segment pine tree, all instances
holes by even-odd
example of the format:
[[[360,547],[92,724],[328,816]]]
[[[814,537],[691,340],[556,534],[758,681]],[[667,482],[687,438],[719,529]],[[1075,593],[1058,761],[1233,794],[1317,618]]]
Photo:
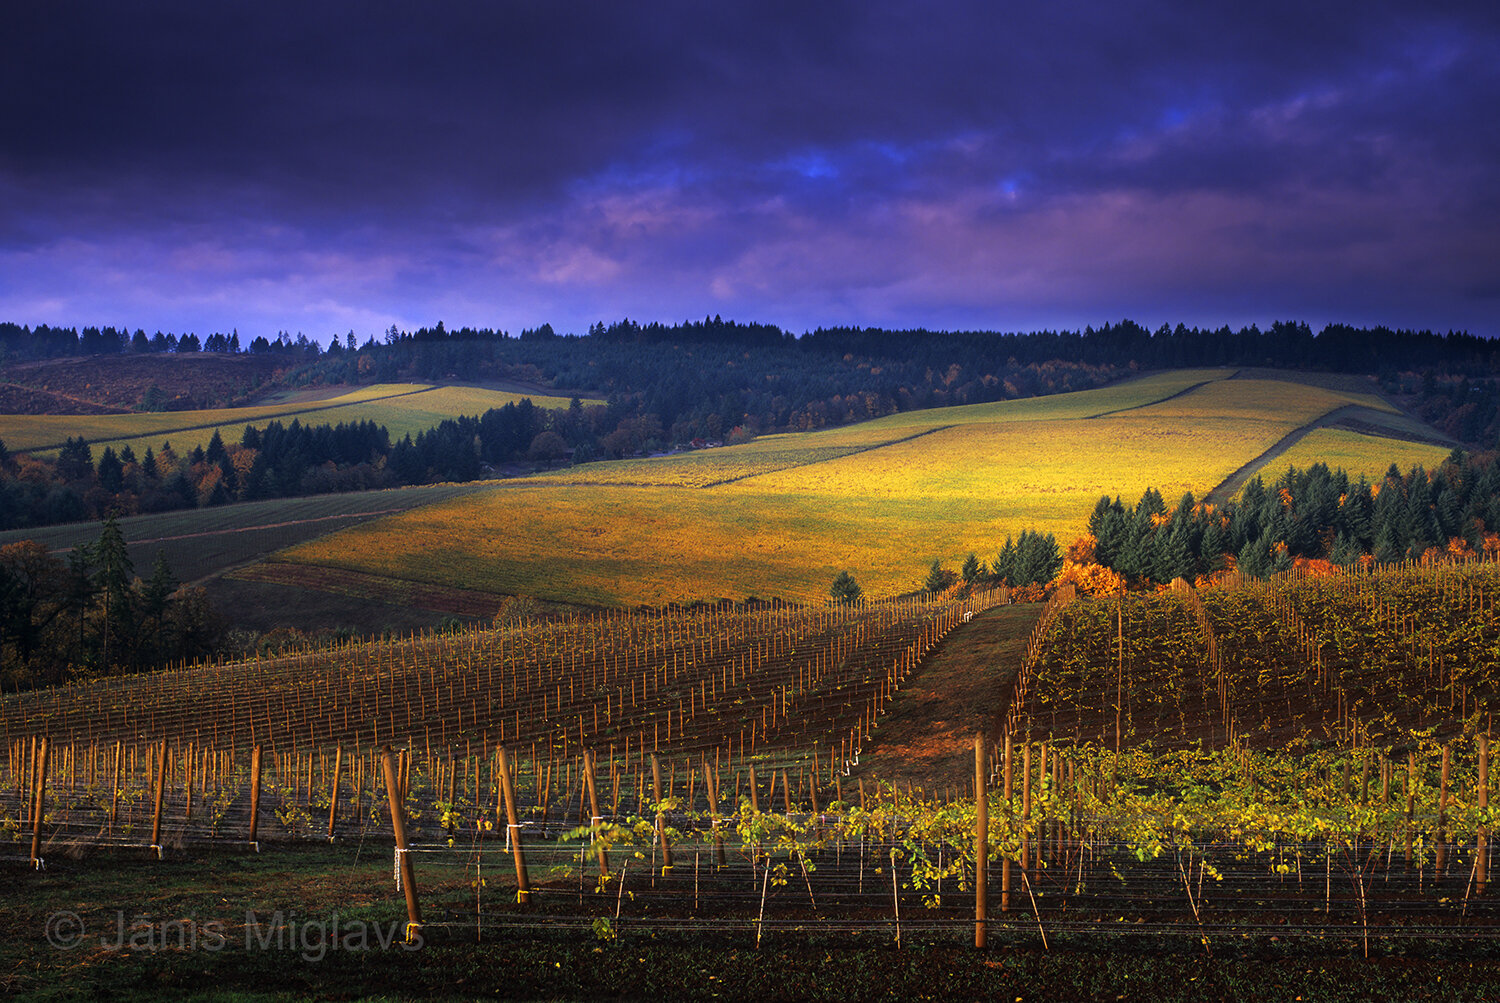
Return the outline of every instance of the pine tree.
[[[836,603],[843,605],[856,605],[862,600],[862,589],[850,573],[846,570],[840,572],[833,580],[830,590],[830,594]]]
[[[112,512],[104,520],[100,536],[89,548],[94,568],[94,589],[103,602],[101,667],[107,672],[118,653],[111,652],[111,642],[123,640],[133,632],[132,595],[130,584],[133,574],[133,567],[124,537]]]
[[[953,581],[952,573],[942,568],[940,560],[934,559],[924,583],[924,588],[927,592],[936,593],[944,591]]]

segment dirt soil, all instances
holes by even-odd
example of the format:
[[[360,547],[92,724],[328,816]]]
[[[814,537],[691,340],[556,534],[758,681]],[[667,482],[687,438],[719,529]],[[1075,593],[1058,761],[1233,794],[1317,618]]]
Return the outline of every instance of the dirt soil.
[[[268,561],[247,566],[230,573],[229,578],[254,581],[352,597],[361,600],[470,617],[493,616],[505,597],[486,592],[433,585],[327,567]]]
[[[993,741],[1031,631],[1042,610],[1041,604],[1021,604],[994,608],[955,628],[902,688],[875,730],[872,742],[866,746],[851,776],[908,782],[930,791],[973,783],[973,736],[983,730]]]
[[[7,365],[0,379],[65,396],[74,403],[83,402],[115,409],[137,409],[149,388],[157,385],[165,395],[163,410],[177,410],[245,404],[258,397],[257,383],[269,388],[277,371],[287,367],[287,360],[264,355],[229,356],[219,353],[198,353],[183,355],[123,355],[58,359]],[[6,413],[88,413],[50,410]],[[44,406],[45,398],[34,398],[34,405]]]

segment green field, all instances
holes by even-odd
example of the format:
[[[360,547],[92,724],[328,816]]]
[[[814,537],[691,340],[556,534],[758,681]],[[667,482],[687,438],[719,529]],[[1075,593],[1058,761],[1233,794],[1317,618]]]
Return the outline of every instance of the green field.
[[[206,445],[217,430],[226,442],[238,442],[245,426],[300,420],[303,424],[328,425],[368,421],[387,427],[393,440],[408,434],[415,435],[457,415],[474,415],[528,398],[538,407],[557,409],[568,407],[570,399],[481,388],[419,384],[376,384],[326,399],[209,410],[107,415],[0,415],[0,438],[11,451],[50,452],[66,439],[82,435],[98,452],[108,446],[117,450],[128,444],[140,455],[148,446],[159,449],[168,439],[179,454]]]
[[[1231,380],[1229,370],[1201,370],[1161,374],[1113,387],[1043,398],[906,413],[826,432],[768,437],[740,446],[618,464],[591,464],[558,474],[498,485],[475,494],[376,521],[290,548],[278,559],[488,591],[603,604],[655,604],[676,600],[781,596],[790,599],[819,599],[838,570],[850,569],[871,596],[916,590],[934,558],[955,566],[970,550],[987,559],[1024,528],[1054,533],[1063,544],[1084,532],[1088,512],[1101,494],[1133,499],[1151,485],[1173,500],[1189,489],[1199,497],[1297,428],[1350,404],[1389,413],[1381,399],[1278,379]],[[1365,435],[1345,444],[1361,462],[1379,469],[1411,455],[1412,444]]]

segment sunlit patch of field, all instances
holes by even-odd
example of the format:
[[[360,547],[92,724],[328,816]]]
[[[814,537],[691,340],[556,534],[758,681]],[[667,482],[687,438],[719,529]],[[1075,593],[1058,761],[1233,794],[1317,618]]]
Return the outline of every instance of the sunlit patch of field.
[[[814,432],[765,436],[745,444],[698,450],[657,458],[624,460],[612,463],[589,464],[531,478],[529,482],[580,484],[653,485],[687,487],[706,487],[732,480],[802,465],[820,463],[924,433],[926,428],[895,429],[863,424]]]
[[[508,485],[361,526],[282,552],[283,559],[503,593],[604,604],[632,604],[750,596],[819,599],[838,570],[851,569],[872,596],[916,590],[934,557],[954,565],[971,551],[991,559],[1006,537],[1031,527],[1068,540],[1084,531],[1088,512],[1101,493],[1135,498],[1149,484],[1170,492],[1203,491],[1286,433],[1285,424],[1204,419],[1195,423],[1079,420],[959,426],[879,448],[696,490],[676,486]]]
[[[538,408],[566,408],[571,400],[470,387],[438,387],[425,384],[376,384],[323,400],[207,410],[110,415],[0,415],[0,439],[13,451],[51,452],[67,438],[81,436],[90,442],[96,455],[108,446],[118,451],[127,444],[140,456],[148,446],[159,450],[165,440],[179,453],[207,444],[217,430],[227,443],[239,440],[246,425],[263,426],[277,420],[287,425],[294,419],[313,426],[372,421],[388,428],[393,439],[421,432],[457,415],[476,415],[528,397]]]
[[[837,571],[849,569],[872,597],[916,591],[934,558],[954,567],[970,552],[991,560],[1006,538],[1034,528],[1067,542],[1086,531],[1087,516],[1101,494],[1133,502],[1149,486],[1159,488],[1171,505],[1187,490],[1199,497],[1307,422],[1349,403],[1384,404],[1372,397],[1276,380],[1225,380],[1229,369],[1161,374],[1101,391],[917,412],[818,433],[769,436],[744,445],[613,464],[589,464],[552,475],[513,482],[362,525],[282,551],[277,558],[450,586],[563,601],[621,605],[753,596],[819,600]],[[1393,440],[1330,438],[1317,432],[1294,458],[1302,467],[1316,461],[1319,444],[1351,449],[1366,460],[1380,452],[1379,472],[1395,457],[1434,455]]]
[[[1372,482],[1380,481],[1393,463],[1404,473],[1418,464],[1429,470],[1441,463],[1450,453],[1449,447],[1425,443],[1411,442],[1371,435],[1344,429],[1315,429],[1258,472],[1264,480],[1273,480],[1289,467],[1305,469],[1320,461],[1332,468],[1343,468],[1352,479],[1362,476]]]
[[[976,502],[957,511],[950,499],[803,497],[674,488],[587,485],[570,488],[506,486],[480,493],[468,504],[431,506],[284,550],[277,558],[454,586],[557,600],[616,605],[657,604],[677,600],[760,597],[816,600],[826,596],[829,581],[840,569],[851,568],[872,596],[916,591],[933,556],[992,546],[991,528],[1006,515],[998,502]]]
[[[1238,419],[1260,420],[1268,417],[1300,425],[1344,406],[1357,405],[1395,414],[1397,410],[1375,394],[1343,392],[1279,380],[1261,379],[1220,380],[1199,387],[1171,400],[1149,405],[1130,413],[1134,416],[1150,418],[1196,418],[1207,415]]]
[[[864,424],[877,428],[928,428],[947,425],[1096,417],[1127,409],[1140,408],[1173,396],[1201,383],[1225,380],[1235,372],[1231,369],[1194,369],[1163,372],[1107,387],[1047,396],[900,413],[879,418]]]
[[[769,493],[802,497],[811,496],[946,499],[956,503],[983,499],[1027,516],[1015,530],[1034,527],[1059,533],[1078,531],[1091,506],[1101,494],[1138,495],[1148,484],[1177,494],[1215,483],[1286,434],[1290,426],[1280,422],[1201,418],[1192,423],[1170,420],[1141,420],[1124,417],[962,425],[848,457],[754,477],[725,488],[730,493]]]

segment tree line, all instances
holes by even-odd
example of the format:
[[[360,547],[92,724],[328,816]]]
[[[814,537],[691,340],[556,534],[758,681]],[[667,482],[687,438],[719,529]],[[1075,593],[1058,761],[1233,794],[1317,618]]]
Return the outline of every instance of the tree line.
[[[1088,519],[1092,560],[1138,582],[1166,583],[1179,576],[1188,579],[1232,568],[1260,577],[1291,569],[1299,559],[1346,566],[1366,562],[1390,563],[1500,553],[1500,497],[1500,463],[1495,452],[1473,454],[1457,450],[1432,471],[1416,465],[1404,474],[1393,464],[1380,480],[1351,479],[1345,471],[1319,463],[1305,470],[1290,468],[1270,483],[1257,476],[1246,485],[1239,498],[1220,507],[1199,503],[1188,492],[1170,509],[1159,491],[1148,487],[1134,507],[1102,496]]]
[[[253,339],[242,347],[239,333],[177,336],[107,327],[78,329],[0,324],[0,352],[6,360],[93,354],[214,351],[232,354],[272,353],[288,363],[281,380],[289,386],[443,380],[453,378],[523,381],[609,402],[607,435],[627,420],[645,423],[664,444],[726,439],[737,428],[748,434],[815,429],[902,411],[1088,389],[1142,370],[1202,366],[1259,366],[1379,374],[1390,389],[1468,380],[1453,393],[1430,394],[1432,421],[1467,406],[1478,385],[1494,396],[1480,421],[1470,410],[1455,421],[1463,441],[1493,445],[1500,408],[1500,343],[1466,334],[1328,324],[1315,334],[1305,322],[1279,321],[1266,328],[1145,327],[1128,320],[1075,331],[996,332],[830,327],[796,335],[776,326],[710,318],[676,324],[597,323],[582,335],[560,334],[547,324],[512,335],[505,330],[437,325],[409,331],[393,328],[360,343],[352,331],[326,348],[302,334]]]
[[[224,624],[200,587],[181,588],[160,553],[146,579],[137,577],[118,523],[111,516],[105,520],[99,538],[60,557],[33,540],[0,546],[0,688],[16,689],[59,684],[74,678],[141,670],[212,654],[224,636]]]
[[[650,431],[634,421],[600,437],[597,432],[607,419],[605,407],[584,408],[576,398],[569,409],[549,411],[524,398],[476,416],[445,420],[434,428],[393,441],[387,429],[370,421],[324,425],[272,422],[264,427],[246,426],[239,442],[226,444],[216,429],[208,444],[178,453],[169,442],[138,455],[131,446],[106,446],[98,456],[82,436],[67,439],[53,459],[10,453],[0,442],[0,529],[16,529],[99,519],[112,512],[126,515],[213,506],[234,502],[449,481],[467,481],[494,474],[494,466],[517,461],[546,466],[567,457],[628,455],[641,447]]]

